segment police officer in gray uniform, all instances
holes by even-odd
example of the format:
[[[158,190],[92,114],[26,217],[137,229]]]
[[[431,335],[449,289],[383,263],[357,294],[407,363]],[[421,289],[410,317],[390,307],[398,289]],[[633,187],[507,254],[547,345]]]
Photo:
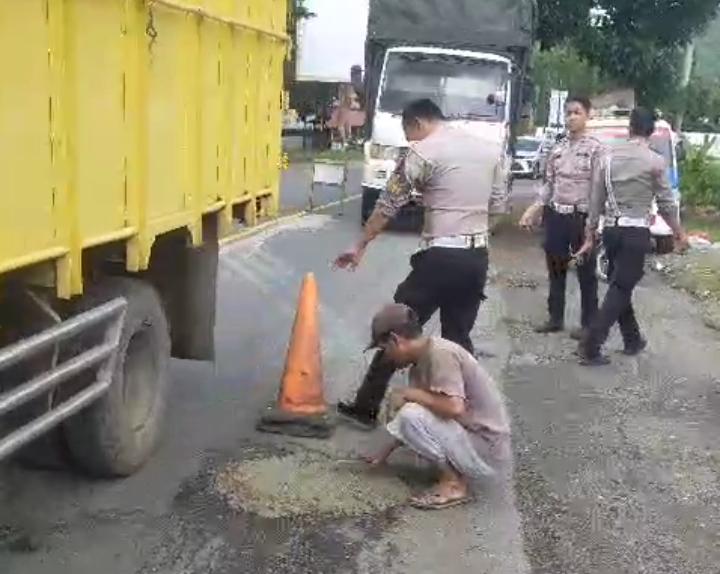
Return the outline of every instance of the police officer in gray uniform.
[[[559,142],[552,150],[548,159],[545,180],[539,194],[538,201],[527,210],[520,221],[520,227],[532,228],[542,213],[545,227],[544,245],[549,279],[548,307],[549,317],[547,322],[535,330],[541,333],[552,333],[562,331],[565,325],[566,290],[567,276],[573,253],[579,250],[584,243],[587,215],[593,187],[597,185],[602,156],[605,149],[599,141],[585,132],[591,109],[591,103],[586,97],[572,96],[567,99],[565,112],[568,137]],[[571,336],[580,341],[584,332],[589,326],[598,308],[598,287],[595,252],[588,252],[583,258],[577,260],[576,268],[581,294],[581,328],[572,331]]]
[[[579,252],[580,256],[593,251],[601,214],[605,215],[603,241],[609,261],[609,275],[610,285],[603,303],[588,332],[580,344],[578,353],[582,363],[588,366],[606,364],[610,361],[600,351],[608,337],[611,327],[618,322],[624,343],[624,353],[633,356],[643,351],[647,344],[641,333],[632,304],[633,291],[644,274],[645,258],[652,246],[649,226],[652,203],[656,199],[659,213],[673,230],[678,248],[687,248],[687,237],[679,222],[677,208],[668,179],[666,160],[650,148],[650,138],[655,130],[655,115],[647,110],[638,107],[631,114],[629,140],[613,147],[612,152],[607,155],[602,168],[603,185],[598,186],[591,200],[586,242]]]
[[[382,194],[358,244],[337,258],[336,267],[354,270],[360,263],[367,247],[412,198],[413,188],[422,194],[425,219],[420,248],[411,259],[411,272],[397,289],[394,300],[413,309],[423,326],[439,309],[442,337],[459,345],[472,354],[473,346],[470,335],[483,300],[488,268],[489,216],[504,213],[507,198],[505,175],[500,146],[482,140],[460,127],[454,127],[445,122],[441,110],[431,100],[419,100],[407,106],[403,113],[403,125],[410,147],[399,163]],[[337,412],[367,428],[375,426],[379,409],[396,366],[381,351],[377,352],[353,403],[339,403]]]

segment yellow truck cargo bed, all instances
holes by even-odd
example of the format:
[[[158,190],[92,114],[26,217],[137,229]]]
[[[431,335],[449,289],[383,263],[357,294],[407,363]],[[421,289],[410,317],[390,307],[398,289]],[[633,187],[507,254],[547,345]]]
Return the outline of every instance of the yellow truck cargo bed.
[[[283,64],[287,49],[285,0],[1,0],[0,15],[0,274],[37,266],[49,269],[59,296],[66,298],[83,292],[83,252],[105,244],[123,242],[128,272],[146,269],[156,236],[185,228],[195,246],[203,241],[203,218],[216,213],[221,234],[229,232],[233,216],[252,226],[259,216],[276,214],[278,203]]]

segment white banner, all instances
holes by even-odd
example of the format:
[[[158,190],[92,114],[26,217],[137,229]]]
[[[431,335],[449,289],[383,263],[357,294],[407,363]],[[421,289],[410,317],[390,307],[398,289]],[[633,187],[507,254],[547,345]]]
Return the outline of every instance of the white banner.
[[[307,0],[306,7],[316,15],[303,21],[298,26],[297,68],[296,72],[298,81],[312,81],[334,83],[350,82],[350,70],[353,65],[364,67],[365,44],[369,9],[369,0]]]
[[[548,126],[552,127],[561,128],[565,128],[565,103],[569,95],[567,91],[552,90],[550,100],[550,110],[548,120]]]

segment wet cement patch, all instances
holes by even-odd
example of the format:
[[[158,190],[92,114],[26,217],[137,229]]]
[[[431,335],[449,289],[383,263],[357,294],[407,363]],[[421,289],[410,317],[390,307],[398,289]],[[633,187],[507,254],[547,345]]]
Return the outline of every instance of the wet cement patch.
[[[231,455],[219,455],[207,460],[198,474],[183,483],[175,498],[172,511],[161,526],[164,536],[138,574],[189,574],[198,572],[264,574],[331,574],[356,571],[356,558],[367,544],[372,544],[397,522],[397,510],[380,500],[389,490],[383,490],[381,477],[368,481],[373,487],[359,488],[363,495],[343,495],[329,477],[317,476],[325,491],[321,497],[335,503],[318,503],[312,476],[315,472],[327,472],[345,484],[356,485],[356,479],[333,475],[329,459],[302,449],[249,446]],[[260,498],[248,500],[241,499],[245,491],[234,490],[239,475],[254,488],[249,494]],[[390,481],[395,502],[406,487]],[[286,498],[284,485],[295,484],[298,488],[292,496]],[[272,476],[274,472],[285,472],[285,482]],[[265,496],[274,494],[272,509]],[[332,513],[319,510],[333,508]]]
[[[362,461],[338,461],[313,453],[300,453],[292,455],[230,464],[220,471],[215,482],[215,487],[233,509],[251,512],[266,518],[274,518],[320,514],[339,516],[353,516],[380,512],[402,504],[408,499],[410,492],[403,482],[386,472],[370,470]]]

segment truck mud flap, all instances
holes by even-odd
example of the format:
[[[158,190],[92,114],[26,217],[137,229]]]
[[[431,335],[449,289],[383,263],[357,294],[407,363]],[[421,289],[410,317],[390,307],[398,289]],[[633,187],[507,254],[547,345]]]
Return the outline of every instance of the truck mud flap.
[[[61,344],[91,333],[97,333],[98,344],[85,347],[82,352],[59,363],[53,361],[51,368],[26,381],[19,381],[0,395],[0,429],[5,428],[5,420],[29,403],[55,391],[57,387],[71,380],[80,373],[94,371],[95,376],[93,381],[47,411],[17,428],[10,428],[8,434],[0,434],[0,460],[6,458],[92,403],[106,393],[111,384],[127,303],[124,298],[117,298],[0,350],[0,372],[4,372],[26,361],[32,361],[38,354],[53,348],[57,349]]]

